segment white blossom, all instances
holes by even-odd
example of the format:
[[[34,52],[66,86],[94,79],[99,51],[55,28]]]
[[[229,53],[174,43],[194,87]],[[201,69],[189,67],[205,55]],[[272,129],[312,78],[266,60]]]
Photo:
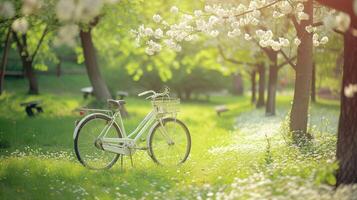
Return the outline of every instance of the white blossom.
[[[301,40],[299,38],[295,38],[294,40],[294,44],[297,46],[299,46],[301,44]]]
[[[349,98],[353,98],[355,93],[357,93],[357,84],[349,84],[348,86],[344,88],[344,92],[345,96]]]
[[[212,30],[210,33],[211,36],[213,37],[217,37],[219,35],[219,31],[217,30]]]
[[[55,39],[55,44],[58,45],[64,44],[68,46],[74,46],[76,42],[75,43],[75,39],[79,32],[79,28],[78,25],[74,24],[68,24],[59,28],[59,29],[56,40]]]
[[[284,14],[277,11],[274,11],[273,14],[273,18],[279,18],[284,16]]]
[[[272,41],[271,46],[274,51],[278,51],[282,48],[281,47],[280,43],[276,41]]]
[[[11,28],[12,26],[12,29],[16,32],[22,33],[26,33],[28,29],[28,25],[29,27],[27,20],[24,18],[19,18],[17,19],[13,22]]]
[[[314,27],[311,26],[313,25],[309,25],[305,27],[306,32],[310,33],[314,32]]]
[[[56,8],[56,14],[58,19],[62,21],[68,21],[72,19],[75,9],[76,6],[74,0],[61,0],[57,3]]]
[[[351,20],[349,16],[350,15],[348,15],[344,13],[339,13],[336,17],[336,25],[337,27],[335,28],[343,32],[347,31],[350,26]]]
[[[290,14],[293,10],[293,9],[289,2],[287,1],[283,1],[277,6],[279,6],[281,13],[283,13],[285,15]]]
[[[236,37],[240,35],[241,35],[241,33],[240,29],[233,29],[233,31],[229,31],[227,35],[229,36],[227,37],[232,37],[230,38]]]
[[[325,27],[329,30],[333,30],[336,26],[336,18],[332,15],[326,15],[323,19],[323,23]]]
[[[298,22],[305,20],[309,20],[309,15],[307,13],[303,12],[298,12],[297,14],[297,18]]]
[[[329,41],[328,37],[326,36],[325,36],[321,38],[320,43],[324,45],[325,44]]]
[[[248,41],[252,39],[252,38],[249,34],[245,33],[244,38],[244,39]]]
[[[24,0],[23,3],[21,10],[24,15],[28,15],[33,13],[37,11],[41,8],[42,4],[42,1],[40,0]]]
[[[5,1],[0,3],[0,16],[6,18],[12,18],[15,14],[15,9],[12,3],[8,1]]]

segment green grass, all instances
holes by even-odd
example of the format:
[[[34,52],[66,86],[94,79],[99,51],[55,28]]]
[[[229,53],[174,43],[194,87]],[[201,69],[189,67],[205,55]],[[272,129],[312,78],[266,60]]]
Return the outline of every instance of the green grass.
[[[291,95],[279,96],[277,104],[277,117],[265,117],[263,108],[258,110],[251,105],[249,97],[219,96],[212,97],[211,102],[183,102],[179,118],[185,122],[190,130],[192,138],[192,150],[188,162],[178,167],[161,167],[154,164],[145,152],[139,152],[134,155],[134,167],[130,166],[129,159],[125,159],[125,169],[121,171],[119,162],[111,170],[101,171],[91,171],[80,165],[73,153],[73,139],[74,121],[80,118],[75,109],[89,102],[82,99],[79,89],[87,85],[86,78],[79,75],[73,75],[60,78],[40,76],[42,92],[40,96],[25,96],[26,87],[23,80],[8,81],[6,93],[0,97],[0,139],[3,144],[5,140],[9,147],[0,149],[0,199],[147,199],[204,199],[208,198],[227,199],[250,199],[255,196],[259,199],[283,198],[300,199],[316,199],[322,192],[327,198],[332,198],[332,188],[324,186],[335,183],[332,173],[336,166],[334,162],[335,135],[338,115],[338,104],[331,102],[322,102],[311,106],[310,130],[315,136],[314,145],[302,150],[288,145],[281,133],[286,129],[283,123],[290,107]],[[150,109],[150,102],[130,96],[127,100],[127,108],[131,117],[124,122],[128,130],[132,130]],[[35,118],[27,118],[19,102],[40,99],[44,102],[45,113]],[[226,104],[231,110],[219,118],[214,111],[214,105]],[[305,192],[298,192],[303,188]]]

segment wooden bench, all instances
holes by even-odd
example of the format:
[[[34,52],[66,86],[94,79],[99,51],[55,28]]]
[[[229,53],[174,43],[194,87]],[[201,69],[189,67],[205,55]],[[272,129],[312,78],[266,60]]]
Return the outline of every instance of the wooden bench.
[[[116,98],[122,100],[126,97],[128,96],[128,92],[122,91],[117,91],[116,94]]]
[[[218,105],[220,106],[216,106],[215,109],[216,112],[218,116],[221,116],[221,113],[229,111],[229,110],[226,105]]]
[[[43,103],[40,101],[33,101],[29,102],[24,102],[19,105],[25,107],[25,111],[29,117],[34,117],[35,115],[34,109],[35,110],[36,110],[38,114],[43,112],[43,109],[41,105]]]
[[[93,95],[93,87],[84,87],[86,88],[82,88],[81,91],[83,94],[83,98],[86,99],[87,99],[89,95]]]

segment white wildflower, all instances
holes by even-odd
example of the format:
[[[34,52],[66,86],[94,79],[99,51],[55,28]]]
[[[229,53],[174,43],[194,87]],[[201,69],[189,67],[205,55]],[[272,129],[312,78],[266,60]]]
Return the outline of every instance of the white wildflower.
[[[155,30],[154,37],[157,39],[159,39],[163,37],[163,31],[159,28]]]
[[[194,14],[196,17],[199,17],[204,13],[200,10],[196,10],[195,9]]]
[[[153,16],[153,18],[154,22],[159,23],[162,19],[163,18],[159,15],[157,14]]]
[[[301,44],[301,40],[299,38],[295,38],[294,40],[294,44],[297,46],[299,46]]]
[[[144,32],[145,36],[150,36],[154,34],[154,31],[150,28],[145,28],[145,31]]]
[[[177,14],[179,11],[179,10],[176,6],[172,6],[170,10],[171,13]]]

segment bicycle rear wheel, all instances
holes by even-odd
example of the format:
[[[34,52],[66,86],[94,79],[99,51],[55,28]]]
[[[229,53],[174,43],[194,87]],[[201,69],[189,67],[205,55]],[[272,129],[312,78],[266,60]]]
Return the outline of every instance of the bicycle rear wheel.
[[[177,165],[184,163],[187,159],[189,155],[191,148],[191,139],[190,134],[188,129],[184,123],[177,119],[171,118],[167,118],[162,120],[162,126],[160,122],[155,126],[149,136],[148,143],[149,154],[153,161],[159,164],[168,166]]]
[[[120,155],[106,151],[101,148],[100,140],[99,142],[98,137],[104,128],[106,128],[109,124],[111,120],[109,116],[102,114],[98,113],[91,116],[87,118],[84,122],[80,124],[74,140],[74,147],[76,156],[80,163],[86,167],[90,169],[98,170],[111,168],[115,164],[118,159]],[[120,129],[115,121],[108,131],[106,137],[113,138],[122,138],[122,135]]]

